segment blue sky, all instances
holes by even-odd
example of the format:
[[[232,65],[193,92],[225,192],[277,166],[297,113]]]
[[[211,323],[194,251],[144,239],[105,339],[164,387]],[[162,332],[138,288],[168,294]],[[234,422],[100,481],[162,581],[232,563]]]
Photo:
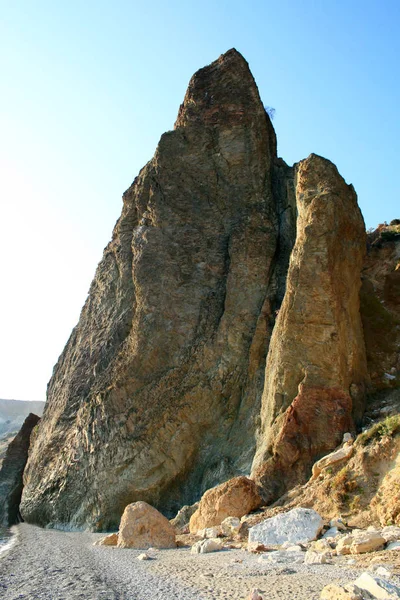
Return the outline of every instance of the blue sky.
[[[121,209],[121,196],[142,166],[152,157],[161,133],[171,129],[191,75],[233,46],[247,58],[265,104],[274,106],[279,155],[291,164],[315,152],[333,160],[346,180],[355,186],[367,228],[400,216],[397,177],[400,142],[400,90],[398,61],[400,54],[400,3],[392,1],[298,1],[198,2],[54,1],[0,0],[0,248],[3,287],[0,302],[0,398],[44,399],[46,383],[83,305],[95,268]]]

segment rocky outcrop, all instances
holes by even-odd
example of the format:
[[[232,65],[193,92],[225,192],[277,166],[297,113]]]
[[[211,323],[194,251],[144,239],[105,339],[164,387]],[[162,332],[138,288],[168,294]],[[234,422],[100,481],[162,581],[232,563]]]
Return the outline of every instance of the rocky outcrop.
[[[400,227],[380,225],[376,230],[368,235],[368,249],[362,273],[362,286],[360,295],[361,305],[361,312],[366,348],[368,368],[373,392],[381,392],[377,402],[382,405],[382,398],[389,395],[391,389],[400,387]],[[398,402],[398,411],[400,411],[400,402]]]
[[[7,527],[18,522],[19,518],[19,508],[23,485],[23,473],[28,456],[28,452],[32,430],[39,423],[40,417],[31,413],[26,418],[19,432],[9,445],[0,472],[0,526]]]
[[[163,135],[154,156],[125,193],[122,213],[98,269],[78,324],[58,362],[49,385],[46,411],[26,469],[22,511],[28,521],[41,524],[69,524],[101,530],[115,527],[127,503],[145,499],[171,516],[184,504],[191,504],[208,488],[235,475],[249,472],[255,445],[254,433],[259,411],[269,337],[284,285],[284,275],[293,237],[294,217],[289,195],[292,170],[276,158],[276,135],[262,104],[247,62],[233,49],[193,76],[173,130]]]
[[[298,212],[296,243],[291,256],[285,297],[272,336],[266,367],[266,375],[261,412],[262,423],[252,473],[263,489],[264,499],[268,502],[275,499],[287,489],[309,476],[314,461],[339,445],[345,432],[354,430],[354,419],[360,419],[363,411],[365,387],[368,378],[359,305],[360,274],[365,253],[365,229],[353,187],[346,184],[332,163],[314,154],[296,166],[296,196]]]
[[[250,471],[254,455],[253,474],[267,502],[295,483],[308,479],[313,462],[334,449],[362,414],[367,373],[358,297],[365,242],[364,226],[353,188],[345,183],[332,163],[314,154],[293,168],[277,157],[275,133],[245,59],[233,49],[192,77],[173,131],[162,135],[155,154],[123,196],[123,211],[100,263],[79,320],[55,368],[49,384],[46,409],[27,464],[21,510],[25,519],[36,524],[108,530],[116,526],[126,505],[145,500],[172,517],[183,504],[192,504],[209,488]]]

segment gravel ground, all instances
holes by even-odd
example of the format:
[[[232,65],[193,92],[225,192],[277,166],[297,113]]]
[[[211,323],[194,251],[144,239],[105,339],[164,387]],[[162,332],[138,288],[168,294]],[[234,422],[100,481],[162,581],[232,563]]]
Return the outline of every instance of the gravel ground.
[[[186,549],[156,551],[154,560],[140,561],[135,559],[142,551],[93,546],[93,542],[100,538],[102,534],[80,533],[69,533],[51,530],[45,530],[21,523],[14,530],[17,535],[17,542],[7,551],[0,554],[0,597],[4,600],[33,599],[138,600],[209,600],[244,600],[254,586],[263,592],[264,600],[318,600],[322,588],[329,583],[345,583],[353,581],[362,571],[344,564],[320,565],[271,565],[258,563],[258,556],[239,550],[231,550],[203,555],[193,555]]]

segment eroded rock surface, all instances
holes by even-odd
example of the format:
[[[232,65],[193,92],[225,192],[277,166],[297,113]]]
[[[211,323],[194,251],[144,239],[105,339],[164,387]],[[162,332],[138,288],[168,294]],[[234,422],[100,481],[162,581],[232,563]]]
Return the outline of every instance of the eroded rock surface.
[[[314,154],[296,166],[296,196],[298,212],[296,243],[291,256],[285,297],[274,329],[268,355],[261,413],[262,422],[252,474],[262,487],[265,501],[270,502],[298,482],[304,482],[310,474],[313,462],[338,446],[345,432],[354,430],[353,419],[361,419],[364,403],[365,385],[368,379],[363,335],[359,309],[360,274],[365,252],[365,228],[353,187],[346,184],[332,163]]]
[[[284,292],[284,277],[294,230],[293,208],[288,193],[293,170],[276,159],[276,137],[247,64],[238,52],[231,50],[193,76],[173,130],[162,136],[153,159],[143,169],[123,197],[123,211],[98,269],[80,318],[56,367],[49,385],[47,408],[27,466],[22,511],[28,522],[55,525],[65,523],[101,530],[114,528],[128,502],[145,500],[172,516],[182,505],[194,502],[207,489],[235,475],[249,472],[255,446],[254,433],[262,393],[266,354],[275,311]]]
[[[33,429],[38,423],[41,418],[31,412],[26,418],[19,432],[9,445],[0,472],[0,526],[8,527],[18,522],[19,517],[19,508],[23,485],[23,473],[28,456],[31,434]]]

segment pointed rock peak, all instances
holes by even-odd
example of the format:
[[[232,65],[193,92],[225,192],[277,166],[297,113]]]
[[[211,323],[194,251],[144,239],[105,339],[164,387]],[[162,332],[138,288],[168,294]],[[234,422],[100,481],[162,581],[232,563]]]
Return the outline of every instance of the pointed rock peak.
[[[198,124],[216,126],[226,125],[230,126],[238,122],[253,120],[255,116],[263,115],[264,109],[260,99],[258,89],[250,70],[247,62],[236,49],[230,49],[209,65],[197,71],[190,80],[183,104],[180,107],[177,119],[174,128],[184,127]]]
[[[353,186],[348,184],[340,174],[335,164],[328,159],[316,154],[312,153],[305,159],[299,162],[296,167],[296,178],[299,200],[303,200],[308,197],[312,197],[317,193],[327,192],[338,193],[345,193],[349,189],[354,191]],[[357,204],[355,195],[353,204]]]

